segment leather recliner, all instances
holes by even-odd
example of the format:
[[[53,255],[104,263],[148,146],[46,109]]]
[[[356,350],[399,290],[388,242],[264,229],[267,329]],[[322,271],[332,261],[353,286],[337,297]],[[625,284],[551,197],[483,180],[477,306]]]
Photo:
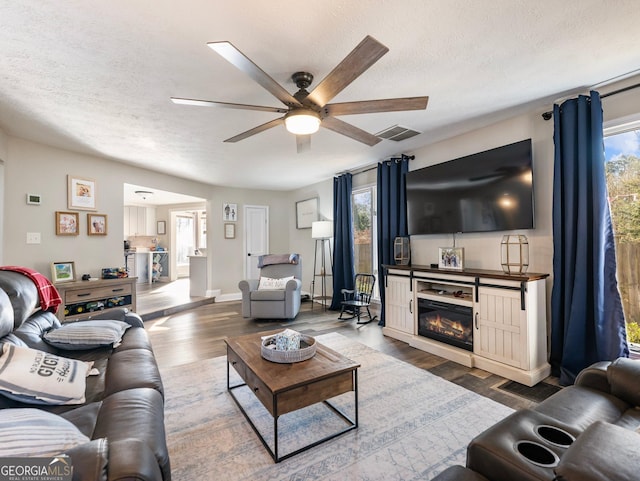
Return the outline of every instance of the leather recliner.
[[[583,370],[577,377],[574,385],[565,388],[531,409],[517,411],[474,438],[468,446],[466,467],[451,467],[433,479],[439,481],[459,480],[520,481],[611,481],[638,481],[637,454],[640,450],[640,360],[620,358],[612,362],[599,362]]]

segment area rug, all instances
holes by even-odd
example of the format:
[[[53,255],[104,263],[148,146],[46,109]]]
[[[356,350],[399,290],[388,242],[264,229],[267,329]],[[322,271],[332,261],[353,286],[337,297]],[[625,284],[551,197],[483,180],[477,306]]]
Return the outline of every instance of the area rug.
[[[166,393],[165,423],[174,481],[213,480],[312,480],[341,481],[348,480],[385,481],[428,480],[451,465],[465,463],[467,445],[474,436],[510,414],[513,410],[411,365],[335,333],[317,336],[316,340],[361,364],[358,374],[359,392],[359,428],[276,464],[275,464],[226,390],[226,357],[204,360],[163,370],[162,375]],[[279,423],[281,431],[279,450],[282,455],[336,428],[341,421],[322,403],[281,417]],[[245,408],[273,448],[272,419],[248,388],[238,388],[236,392]],[[354,413],[354,393],[347,393],[331,401],[348,414]],[[232,384],[240,379],[232,376]]]

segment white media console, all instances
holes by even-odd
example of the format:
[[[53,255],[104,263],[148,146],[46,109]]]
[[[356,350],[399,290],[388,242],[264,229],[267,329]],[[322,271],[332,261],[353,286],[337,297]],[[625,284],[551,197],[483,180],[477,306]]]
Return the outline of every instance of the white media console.
[[[383,284],[385,291],[385,335],[405,342],[414,347],[470,367],[476,367],[531,387],[550,375],[550,367],[547,361],[546,280],[548,274],[531,273],[520,275],[510,275],[500,271],[467,269],[460,271],[429,268],[425,266],[385,266]]]

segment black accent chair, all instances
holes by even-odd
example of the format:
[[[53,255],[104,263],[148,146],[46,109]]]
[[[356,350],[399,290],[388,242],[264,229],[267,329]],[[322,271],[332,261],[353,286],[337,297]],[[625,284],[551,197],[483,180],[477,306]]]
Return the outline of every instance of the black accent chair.
[[[358,273],[354,279],[354,289],[341,289],[343,299],[341,303],[341,312],[339,318],[341,320],[349,320],[357,317],[357,324],[366,324],[375,320],[377,316],[372,316],[369,308],[375,284],[375,275]],[[343,317],[344,313],[349,313],[351,317]],[[366,320],[362,321],[361,316],[369,318]],[[366,314],[360,311],[366,308]]]

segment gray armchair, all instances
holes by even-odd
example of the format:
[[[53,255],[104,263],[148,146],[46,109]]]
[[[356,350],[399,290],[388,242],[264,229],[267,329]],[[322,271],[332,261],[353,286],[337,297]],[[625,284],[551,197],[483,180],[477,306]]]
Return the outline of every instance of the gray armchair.
[[[262,267],[261,272],[261,277],[280,279],[293,276],[294,278],[287,282],[283,289],[259,289],[259,279],[243,280],[239,282],[239,287],[242,293],[242,317],[247,318],[278,319],[292,319],[296,317],[300,309],[301,301],[302,274],[301,259],[299,258],[297,264],[275,264]]]

